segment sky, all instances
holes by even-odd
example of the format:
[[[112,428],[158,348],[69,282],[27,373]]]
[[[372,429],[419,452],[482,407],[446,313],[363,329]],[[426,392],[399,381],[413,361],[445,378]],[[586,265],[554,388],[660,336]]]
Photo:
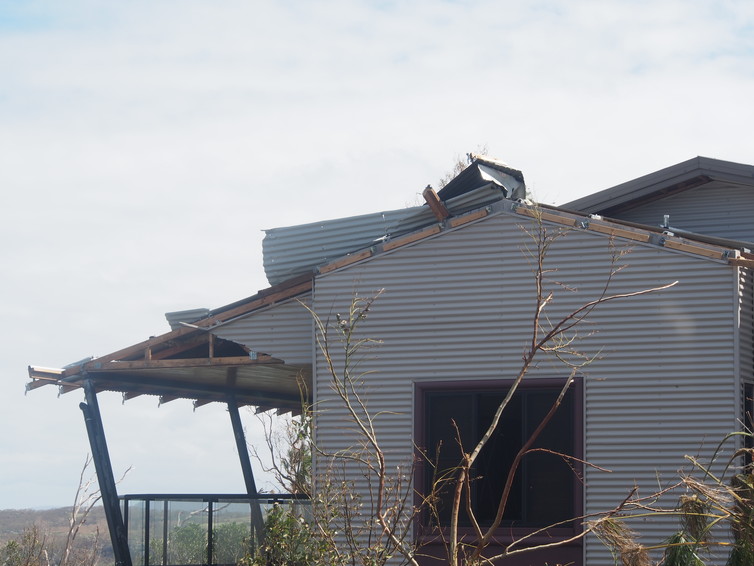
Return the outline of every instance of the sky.
[[[754,164],[754,4],[749,0],[392,1],[142,0],[111,2],[92,0],[1,0],[0,5],[0,403],[0,509],[71,505],[88,448],[78,391],[60,396],[49,386],[24,394],[28,365],[59,367],[89,356],[102,355],[169,330],[163,313],[200,307],[214,308],[247,297],[268,286],[262,267],[261,244],[265,229],[418,204],[422,189],[449,172],[458,156],[486,145],[489,154],[522,171],[537,201],[557,205],[697,156]],[[120,493],[245,491],[228,414],[221,406],[194,407],[180,399],[159,407],[156,398],[142,397],[123,403],[119,394],[102,393],[99,400],[116,477],[131,469],[119,486]],[[248,411],[243,414],[250,443],[261,441],[259,425]]]

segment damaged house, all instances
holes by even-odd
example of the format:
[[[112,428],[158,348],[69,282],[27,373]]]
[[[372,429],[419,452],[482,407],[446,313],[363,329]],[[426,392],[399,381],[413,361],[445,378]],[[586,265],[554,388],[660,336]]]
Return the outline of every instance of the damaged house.
[[[465,447],[478,440],[519,371],[531,330],[536,293],[531,238],[543,229],[555,235],[545,258],[547,292],[554,292],[548,309],[550,323],[600,295],[609,279],[609,294],[627,294],[677,283],[660,291],[608,302],[593,311],[580,332],[578,348],[592,361],[577,377],[540,441],[543,448],[575,456],[576,461],[542,453],[528,455],[520,469],[492,552],[525,535],[530,545],[573,539],[562,547],[505,563],[569,563],[596,566],[613,562],[609,552],[596,537],[578,538],[583,517],[615,508],[635,486],[648,495],[676,477],[687,453],[707,459],[725,434],[740,429],[750,413],[754,373],[753,325],[754,167],[699,157],[558,207],[536,206],[527,199],[524,174],[495,160],[475,155],[469,166],[439,192],[426,189],[424,206],[270,230],[264,240],[264,266],[271,287],[248,298],[216,309],[169,313],[170,332],[64,369],[29,367],[30,388],[53,384],[65,391],[82,388],[87,402],[82,404],[119,564],[171,563],[166,549],[158,562],[145,534],[143,512],[137,529],[131,526],[128,496],[117,495],[97,406],[97,393],[115,390],[127,398],[147,394],[229,406],[250,498],[258,497],[237,413],[240,405],[292,413],[302,409],[298,380],[303,379],[314,410],[315,442],[324,450],[335,453],[352,443],[348,415],[332,389],[328,361],[318,346],[312,311],[325,323],[333,323],[350,311],[354,297],[377,298],[360,329],[381,342],[362,360],[363,394],[390,467],[411,466],[420,450],[441,467],[452,467],[459,457],[457,450],[436,451],[438,446],[453,447],[460,433]],[[484,472],[507,466],[570,376],[570,368],[545,355],[531,367],[505,415],[504,427],[480,465],[470,494],[479,522],[492,522],[505,473]],[[428,516],[417,516],[410,535],[423,540],[426,564],[443,555],[443,545],[431,533]],[[657,518],[638,527],[645,542],[660,542],[677,528],[675,518]],[[418,495],[429,491],[434,472],[421,461],[410,478]],[[366,490],[358,469],[344,471],[357,490]],[[260,506],[251,505],[251,522],[261,522]],[[472,534],[471,525],[461,525],[462,533]]]

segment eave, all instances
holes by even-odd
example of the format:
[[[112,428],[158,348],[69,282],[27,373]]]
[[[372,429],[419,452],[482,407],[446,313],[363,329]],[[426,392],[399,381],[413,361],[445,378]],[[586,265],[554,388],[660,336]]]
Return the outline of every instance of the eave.
[[[80,388],[85,381],[91,381],[97,391],[113,391],[123,393],[124,400],[143,395],[157,395],[162,403],[181,398],[193,400],[196,407],[215,401],[262,407],[297,412],[301,409],[301,387],[310,390],[311,370],[309,365],[291,365],[264,352],[251,352],[242,345],[215,337],[212,333],[213,327],[312,290],[312,276],[298,277],[261,291],[253,296],[210,311],[209,316],[166,333],[93,359],[79,362],[61,369],[30,366],[27,391],[46,385],[57,385],[62,393]]]
[[[640,205],[717,181],[735,185],[751,186],[754,191],[754,166],[719,160],[700,156],[581,198],[562,205],[562,208],[583,213],[594,213],[610,216]]]

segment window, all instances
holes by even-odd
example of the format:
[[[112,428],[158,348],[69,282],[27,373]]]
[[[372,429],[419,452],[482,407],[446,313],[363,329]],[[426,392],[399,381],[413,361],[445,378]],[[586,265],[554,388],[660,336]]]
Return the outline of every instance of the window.
[[[465,451],[469,452],[487,429],[497,408],[507,393],[510,383],[494,388],[477,383],[475,387],[439,384],[420,386],[421,420],[420,427],[429,459],[437,462],[439,471],[452,469],[458,465],[461,457],[457,439],[459,434]],[[481,526],[490,525],[494,519],[508,472],[517,453],[551,408],[563,385],[562,380],[540,380],[522,384],[503,414],[497,430],[480,455],[472,471],[472,507]],[[535,450],[524,457],[516,474],[502,523],[509,527],[537,528],[568,520],[580,514],[580,486],[577,474],[581,467],[552,453]],[[540,435],[533,447],[579,457],[581,450],[580,432],[581,424],[579,395],[576,386],[572,386],[559,409]],[[440,523],[446,526],[449,522],[451,494],[448,489],[439,499]],[[420,479],[426,487],[431,486],[434,469],[428,465]],[[469,524],[468,517],[462,516],[461,523]]]

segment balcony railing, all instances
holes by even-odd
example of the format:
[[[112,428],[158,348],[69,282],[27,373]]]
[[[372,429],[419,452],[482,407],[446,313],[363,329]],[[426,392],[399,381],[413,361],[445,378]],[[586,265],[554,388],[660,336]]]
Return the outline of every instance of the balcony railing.
[[[289,505],[295,512],[306,516],[310,509],[310,503],[305,497],[286,494],[260,494],[258,498],[251,498],[247,495],[209,494],[194,495],[178,494],[139,494],[120,496],[133,566],[161,566],[234,565],[251,550],[260,537],[252,519],[261,512],[262,519],[274,505]]]

